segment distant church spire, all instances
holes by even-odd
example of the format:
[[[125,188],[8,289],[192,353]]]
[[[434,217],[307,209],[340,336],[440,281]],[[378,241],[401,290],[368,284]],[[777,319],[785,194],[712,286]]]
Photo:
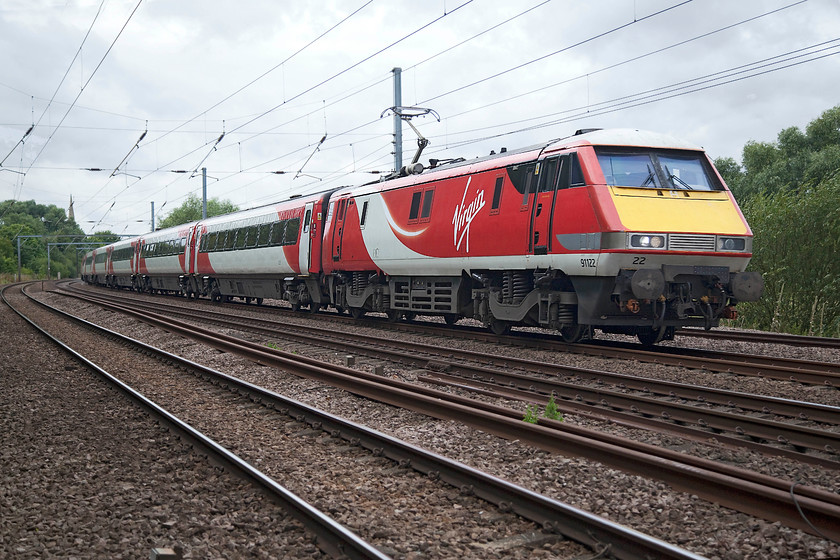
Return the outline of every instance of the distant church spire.
[[[68,211],[68,217],[70,221],[75,221],[74,210],[74,206],[73,208],[74,203],[72,195],[70,195],[70,203]]]

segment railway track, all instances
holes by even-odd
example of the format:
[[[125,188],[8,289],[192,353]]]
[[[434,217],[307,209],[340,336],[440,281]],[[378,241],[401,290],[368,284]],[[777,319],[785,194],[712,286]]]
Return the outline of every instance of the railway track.
[[[54,334],[56,325],[45,328],[30,317],[31,311],[26,311],[21,303],[12,304],[4,288],[1,294],[3,301],[21,317],[41,333],[98,375],[125,396],[132,403],[140,407],[160,423],[199,452],[207,455],[210,459],[236,475],[245,479],[276,502],[287,512],[297,519],[316,536],[319,548],[335,558],[376,559],[387,560],[387,556],[349,530],[326,515],[229,450],[154,402],[95,363],[87,357],[66,344]],[[20,289],[24,296],[28,296],[21,286],[14,286],[11,291]],[[108,333],[109,336],[115,337],[117,333]],[[146,351],[155,351],[147,346]]]
[[[596,552],[606,547],[616,558],[699,558],[681,549],[657,540],[510,484],[468,467],[304,405],[253,385],[197,365],[170,354],[163,354],[163,360],[191,370],[200,370],[201,377],[226,387],[236,395],[244,395],[253,403],[293,419],[297,430],[325,432],[331,440],[342,440],[369,450],[376,456],[390,459],[401,467],[409,467],[425,475],[432,481],[440,480],[454,486],[469,495],[496,503],[503,512],[512,512],[537,522],[544,531],[556,532],[583,543]],[[245,344],[232,337],[226,337],[188,325],[180,324],[146,315],[144,320],[151,321],[172,332],[189,333],[202,339],[220,340],[225,351],[244,352],[251,360],[276,366],[309,376],[318,374],[319,367],[291,361],[263,346]],[[158,350],[144,345],[143,352],[159,354]],[[336,462],[341,460],[334,448],[329,451]],[[479,412],[478,417],[494,418],[492,413]],[[184,388],[177,388],[178,395],[184,395]],[[464,414],[467,408],[461,405],[459,413]],[[108,337],[118,337],[117,333],[109,332]],[[261,421],[266,421],[266,414],[260,414]],[[381,387],[374,391],[385,392]],[[802,496],[807,501],[812,498]]]
[[[593,435],[576,433],[568,426],[541,420],[540,425],[530,426],[520,421],[521,413],[514,411],[503,413],[491,405],[480,404],[436,391],[428,390],[356,371],[309,360],[215,333],[200,334],[194,325],[178,325],[171,320],[152,313],[140,313],[135,309],[107,304],[112,307],[174,332],[178,332],[231,352],[242,352],[241,345],[248,346],[249,359],[279,367],[291,367],[289,361],[309,363],[301,375],[323,379],[352,392],[442,418],[453,418],[511,439],[518,439],[552,451],[584,455],[635,473],[648,474],[653,471],[658,472],[670,484],[702,495],[719,503],[756,515],[778,519],[807,531],[814,531],[801,517],[797,509],[803,504],[791,498],[790,483],[778,480],[771,482],[763,476],[748,472],[738,479],[737,471],[710,461],[709,472],[702,472],[697,460],[677,456],[667,458],[668,468],[663,467],[663,450],[648,449],[642,444],[624,445],[618,441],[607,443],[586,438]],[[838,496],[818,490],[816,494],[827,501],[820,505],[812,504],[815,509],[804,514],[812,521],[809,512],[822,517],[817,527],[834,527],[838,519]],[[755,484],[766,485],[765,489],[757,490]],[[487,410],[493,410],[492,416],[488,416]]]
[[[794,346],[840,349],[840,339],[836,338],[801,335],[796,335],[781,333],[738,331],[728,330],[712,330],[708,331],[697,329],[684,328],[676,332],[677,336],[692,338],[703,338],[721,340],[733,340],[751,343],[759,343],[782,344]]]
[[[454,327],[435,323],[419,322],[391,322],[384,318],[365,317],[360,320],[344,315],[323,313],[318,316],[344,324],[379,327],[386,325],[389,330],[426,335],[433,337],[481,341],[515,347],[525,347],[537,350],[579,354],[587,356],[627,360],[689,368],[820,386],[840,387],[840,364],[790,358],[688,348],[674,348],[662,346],[651,348],[629,343],[606,341],[594,341],[587,343],[568,344],[549,334],[524,331],[517,331],[510,335],[501,336],[493,334],[483,328],[458,325]],[[283,314],[300,315],[284,307],[242,305],[251,311],[272,315]],[[85,289],[89,292],[102,294],[103,290]],[[110,297],[115,293],[110,290],[106,290]],[[241,304],[232,303],[236,308]]]
[[[537,361],[498,356],[416,342],[391,342],[356,332],[343,334],[327,327],[284,324],[274,319],[235,318],[215,309],[185,309],[169,303],[145,303],[132,300],[132,308],[159,312],[226,328],[240,328],[270,336],[282,330],[284,341],[295,340],[303,344],[332,348],[343,353],[361,354],[427,369],[433,372],[420,381],[457,386],[461,389],[546,405],[553,394],[561,412],[603,417],[628,425],[673,433],[703,442],[713,435],[720,444],[736,447],[746,447],[831,468],[840,468],[837,458],[840,447],[840,408],[829,406],[676,383],[606,371],[556,365]],[[819,452],[816,456],[804,454],[809,450]],[[96,300],[108,304],[111,298]]]
[[[840,364],[775,356],[771,357],[761,355],[685,348],[673,348],[662,346],[651,348],[622,342],[594,341],[588,343],[566,344],[556,338],[540,333],[518,332],[514,335],[499,337],[478,329],[448,329],[439,326],[417,325],[395,325],[399,329],[409,329],[433,334],[490,341],[495,338],[499,343],[549,351],[575,353],[588,356],[629,360],[727,373],[814,385],[840,387]]]

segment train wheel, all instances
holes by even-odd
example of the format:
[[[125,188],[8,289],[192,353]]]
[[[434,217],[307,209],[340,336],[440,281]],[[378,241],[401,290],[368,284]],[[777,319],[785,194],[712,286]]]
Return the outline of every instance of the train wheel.
[[[455,314],[445,314],[443,317],[446,324],[450,326],[454,325],[455,324],[460,320],[460,316]]]
[[[499,336],[505,335],[509,333],[511,329],[510,323],[506,321],[492,318],[488,324],[488,328],[495,334]]]
[[[579,342],[583,338],[587,330],[585,325],[576,324],[569,327],[564,327],[559,330],[563,341],[569,344]]]
[[[416,317],[416,313],[409,311],[410,312],[405,312],[404,315],[405,321],[410,322],[414,321]]]
[[[340,315],[344,315],[346,313],[346,309],[342,306],[336,305],[335,307],[336,313]]]
[[[646,331],[637,333],[637,337],[642,344],[646,346],[652,346],[660,342],[665,339],[673,339],[674,327],[662,327],[658,329],[652,328]]]
[[[349,310],[351,315],[354,319],[358,319],[362,318],[365,314],[366,312],[363,308],[359,308],[351,307]]]
[[[291,304],[291,307],[294,312],[296,312],[300,311],[301,307],[301,304],[298,302],[296,302]]]
[[[256,305],[262,305],[262,304],[264,300],[262,297],[258,297],[257,299],[256,297]]]
[[[310,303],[309,307],[309,311],[311,314],[315,314],[319,312],[321,305],[313,302],[314,303]]]
[[[403,312],[399,310],[395,309],[388,309],[386,313],[388,321],[394,323],[399,321],[403,317]]]

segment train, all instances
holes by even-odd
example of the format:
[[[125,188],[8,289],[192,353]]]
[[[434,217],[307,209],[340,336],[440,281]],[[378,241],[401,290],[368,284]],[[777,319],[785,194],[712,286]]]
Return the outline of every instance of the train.
[[[737,316],[736,303],[759,300],[763,290],[762,274],[745,270],[752,256],[753,234],[736,201],[703,148],[665,134],[633,129],[586,129],[564,138],[472,159],[416,161],[377,181],[293,197],[273,204],[197,221],[116,242],[85,253],[80,269],[83,281],[97,285],[226,301],[236,298],[259,304],[266,298],[285,300],[293,309],[314,312],[329,308],[359,318],[368,313],[384,313],[391,322],[425,315],[442,317],[448,325],[470,317],[501,336],[515,326],[536,327],[557,332],[567,343],[593,337],[596,331],[632,335],[648,346],[674,337],[675,329],[688,326],[709,329]]]

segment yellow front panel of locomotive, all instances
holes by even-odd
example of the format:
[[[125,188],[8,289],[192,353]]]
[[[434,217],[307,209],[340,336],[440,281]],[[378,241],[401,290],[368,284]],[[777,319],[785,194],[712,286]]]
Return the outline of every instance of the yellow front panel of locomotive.
[[[721,234],[742,235],[747,234],[747,228],[740,214],[726,192],[677,191],[620,187],[610,187],[612,198],[622,224],[627,231],[709,233]]]

